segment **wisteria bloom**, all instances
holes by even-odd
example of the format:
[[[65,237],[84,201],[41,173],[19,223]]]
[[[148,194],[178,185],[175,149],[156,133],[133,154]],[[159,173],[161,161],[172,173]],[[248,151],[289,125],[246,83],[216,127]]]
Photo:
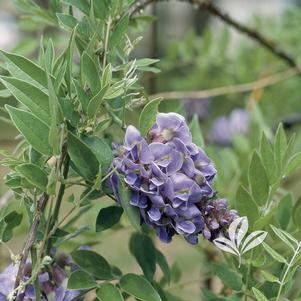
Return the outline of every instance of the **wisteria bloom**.
[[[183,100],[183,105],[187,115],[188,121],[189,119],[190,121],[195,114],[198,118],[201,123],[202,122],[206,121],[209,115],[210,105],[211,107],[212,99],[210,98],[196,99],[192,99],[188,98]]]
[[[79,295],[80,291],[67,289],[68,275],[67,269],[72,267],[73,265],[69,256],[65,254],[59,254],[47,271],[41,271],[38,278],[40,284],[43,301],[51,300],[56,301],[70,301]],[[0,301],[8,301],[8,296],[13,292],[16,277],[18,269],[18,265],[10,264],[0,275]],[[17,301],[32,301],[36,300],[35,292],[32,284],[26,286],[25,290],[18,296]],[[32,268],[31,263],[27,263],[25,267],[23,281],[27,281],[31,276]]]
[[[198,237],[206,228],[206,222],[202,210],[201,204],[206,202],[215,195],[212,183],[216,173],[213,163],[207,156],[204,151],[193,143],[191,134],[185,120],[181,115],[174,113],[161,113],[157,115],[156,122],[150,130],[147,137],[142,137],[139,131],[133,126],[128,126],[125,136],[123,145],[114,145],[116,156],[113,162],[113,167],[117,169],[110,179],[113,190],[118,200],[118,182],[120,177],[124,177],[125,183],[130,187],[132,195],[130,204],[139,208],[141,215],[141,222],[149,225],[155,229],[158,236],[164,242],[170,242],[175,234],[183,235],[188,242],[194,244],[198,243]]]
[[[229,117],[222,116],[216,119],[212,126],[209,136],[209,140],[217,144],[225,146],[229,146],[233,143],[233,139],[235,135],[240,134],[245,135],[248,133],[250,125],[250,115],[248,111],[244,109],[236,109],[231,112]]]

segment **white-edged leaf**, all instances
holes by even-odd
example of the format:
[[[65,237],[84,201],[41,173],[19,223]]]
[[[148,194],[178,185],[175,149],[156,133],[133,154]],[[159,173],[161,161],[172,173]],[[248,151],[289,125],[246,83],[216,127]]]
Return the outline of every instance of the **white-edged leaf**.
[[[271,227],[274,232],[279,238],[280,239],[288,246],[294,250],[296,250],[291,242],[296,243],[294,244],[298,245],[298,241],[290,234],[283,230],[276,227],[272,225],[271,226]]]
[[[246,238],[242,246],[242,254],[243,254],[259,245],[260,244],[264,241],[268,233],[265,231],[254,231]]]
[[[224,237],[219,237],[221,238],[216,238],[213,242],[218,248],[226,252],[233,254],[237,256],[239,256],[239,253],[236,247],[233,242],[228,239]]]
[[[243,238],[246,234],[248,230],[248,222],[247,217],[241,217],[236,219],[230,224],[228,233],[229,233],[230,240],[231,240],[238,248]]]

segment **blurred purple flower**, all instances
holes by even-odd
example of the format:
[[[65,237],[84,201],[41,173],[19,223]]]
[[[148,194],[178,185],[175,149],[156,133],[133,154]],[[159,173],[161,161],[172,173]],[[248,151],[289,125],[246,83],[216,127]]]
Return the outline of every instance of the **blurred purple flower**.
[[[187,115],[187,120],[191,120],[195,114],[198,118],[201,123],[202,122],[206,121],[209,115],[209,110],[212,102],[211,98],[196,99],[186,98],[188,99],[184,99],[183,105]]]
[[[224,146],[228,146],[232,145],[233,139],[235,135],[240,134],[245,135],[248,133],[250,125],[250,115],[248,111],[244,109],[236,109],[231,112],[229,117],[222,116],[216,119],[212,126],[209,136],[209,140],[216,144]]]
[[[147,138],[142,137],[139,131],[133,126],[128,126],[125,136],[123,145],[114,145],[116,156],[113,162],[113,167],[117,167],[117,171],[110,178],[113,190],[118,200],[118,183],[120,175],[124,176],[125,183],[131,188],[132,194],[131,204],[140,209],[142,223],[146,223],[155,229],[160,239],[165,242],[170,242],[174,234],[182,234],[189,243],[196,244],[198,240],[198,236],[205,228],[204,220],[199,204],[214,196],[215,192],[212,187],[212,182],[215,176],[216,171],[211,161],[204,152],[192,142],[192,137],[184,118],[180,115],[175,113],[159,113],[156,122],[149,132]]]
[[[67,289],[68,273],[68,268],[70,269],[73,265],[70,257],[66,254],[59,254],[55,259],[51,266],[48,267],[47,271],[41,271],[38,278],[43,296],[42,300],[65,301],[69,301],[80,294],[80,291],[75,290],[73,291]],[[19,266],[10,264],[0,275],[0,301],[8,301],[8,295],[13,291],[14,287],[15,280]],[[31,285],[27,285],[23,293],[18,296],[17,301],[32,301],[36,300],[35,293],[33,285],[29,284]],[[24,281],[28,280],[31,276],[31,263],[27,263],[24,272]]]

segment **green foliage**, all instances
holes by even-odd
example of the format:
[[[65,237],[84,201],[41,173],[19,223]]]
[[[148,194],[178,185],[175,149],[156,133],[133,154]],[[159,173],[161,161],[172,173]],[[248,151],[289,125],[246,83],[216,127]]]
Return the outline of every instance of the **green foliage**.
[[[100,287],[96,292],[97,298],[101,301],[112,301],[110,300],[122,301],[124,300],[121,293],[117,287],[110,283],[105,283],[100,286]]]
[[[52,149],[48,141],[49,129],[48,125],[38,118],[29,112],[11,107],[11,106],[6,105],[6,108],[9,113],[12,120],[14,124],[30,145],[35,149],[42,154],[48,155],[52,155]]]
[[[112,278],[112,271],[110,266],[108,262],[100,255],[92,251],[84,250],[77,250],[72,253],[72,257],[76,264],[77,264],[84,270],[91,275],[92,275],[97,279],[103,280],[107,280]]]
[[[125,213],[128,217],[131,224],[137,231],[140,231],[140,217],[139,210],[137,207],[133,206],[130,204],[131,198],[131,193],[129,189],[124,183],[122,178],[120,177],[119,181],[118,190],[120,201]]]
[[[132,235],[131,239],[130,240],[130,250],[131,252],[134,256],[142,269],[143,272],[146,278],[150,281],[152,281],[155,273],[156,271],[156,258],[157,252],[156,254],[156,249],[152,240],[147,236],[143,234],[137,234],[139,233]]]
[[[154,123],[156,119],[156,116],[158,112],[158,108],[161,101],[161,100],[159,97],[158,99],[154,99],[147,103],[147,105],[145,105],[140,115],[139,120],[139,127],[141,134],[145,136],[148,132]]]
[[[83,271],[79,270],[72,273],[68,281],[68,289],[75,290],[86,289],[90,289],[96,287],[97,284],[96,283],[90,275]]]
[[[120,280],[120,285],[122,289],[123,290],[127,293],[135,297],[140,300],[145,301],[162,301],[159,295],[156,291],[152,286],[144,277],[133,274],[125,274]]]
[[[113,206],[108,206],[110,207],[103,208],[99,211],[96,222],[96,232],[100,232],[109,229],[119,222],[120,219],[123,212],[123,210],[121,207]]]

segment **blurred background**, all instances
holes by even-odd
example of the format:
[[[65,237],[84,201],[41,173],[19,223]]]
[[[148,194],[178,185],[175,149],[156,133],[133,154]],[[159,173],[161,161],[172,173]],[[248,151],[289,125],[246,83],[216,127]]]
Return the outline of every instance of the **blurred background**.
[[[220,195],[229,199],[230,203],[234,196],[238,182],[247,166],[251,148],[256,148],[261,130],[271,135],[281,120],[289,134],[296,133],[296,150],[301,147],[301,75],[286,73],[291,68],[278,57],[245,35],[230,27],[206,11],[197,11],[190,4],[174,1],[168,1],[148,7],[145,13],[154,16],[144,18],[144,25],[133,26],[133,36],[143,35],[143,39],[134,53],[134,57],[160,58],[160,62],[155,66],[161,70],[159,73],[146,73],[141,80],[148,94],[153,95],[163,92],[182,92],[175,97],[165,94],[169,99],[163,102],[161,110],[176,111],[184,115],[190,120],[196,120],[197,130],[201,131],[206,144],[206,150],[213,159],[218,169],[218,178],[215,185]],[[226,0],[213,2],[223,11],[238,21],[255,29],[270,39],[292,56],[299,65],[301,58],[301,1],[287,0]],[[66,41],[66,34],[56,30],[50,25],[41,25],[41,20],[29,18],[14,6],[14,1],[0,0],[0,48],[34,58],[37,57],[41,34],[46,38],[51,37],[55,42],[57,54],[64,48]],[[201,300],[199,289],[206,274],[206,267],[200,271],[200,262],[213,253],[203,251],[210,250],[210,245],[202,240],[199,247],[191,247],[181,239],[176,239],[172,245],[157,244],[166,255],[175,270],[183,270],[182,279],[173,283],[170,289],[185,300]],[[110,261],[123,268],[124,272],[138,269],[128,250],[128,238],[126,220],[120,231],[106,232],[96,239],[88,231],[82,235],[90,238],[91,244],[98,243],[95,247]],[[11,126],[3,109],[4,104],[8,103],[17,105],[15,101],[0,84],[0,148],[13,152],[18,143],[17,134]],[[93,204],[95,210],[91,210],[82,217],[78,226],[88,225],[94,227],[98,209],[109,204],[107,200],[95,200]],[[7,204],[21,211],[21,205],[11,199],[11,193],[5,188],[3,179],[0,183],[0,210]],[[277,74],[277,81],[266,86],[251,85],[248,90],[242,93],[237,90],[237,85],[255,82]],[[9,245],[16,254],[21,249],[25,227],[19,227],[16,232],[20,239],[14,239]],[[7,250],[0,246],[0,270],[8,263],[9,257]],[[233,87],[231,94],[227,89],[219,96],[212,96],[212,89],[226,86]],[[285,185],[298,196],[300,190],[291,178]],[[128,122],[136,123],[136,112],[131,113]],[[45,7],[49,6],[47,0],[35,1]],[[81,235],[74,244],[69,244],[67,248],[72,249],[76,243],[80,245]],[[1,178],[4,178],[6,170],[1,168]],[[120,250],[125,250],[121,259]],[[193,95],[184,91],[194,91]],[[204,90],[208,93],[198,93]]]

